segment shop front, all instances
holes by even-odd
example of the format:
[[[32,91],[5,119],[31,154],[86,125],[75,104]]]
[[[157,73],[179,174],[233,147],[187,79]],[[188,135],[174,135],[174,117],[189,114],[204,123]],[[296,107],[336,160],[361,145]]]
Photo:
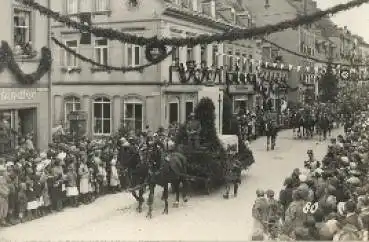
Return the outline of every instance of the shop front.
[[[27,136],[31,138],[35,147],[42,150],[47,148],[49,137],[49,119],[48,115],[49,111],[48,92],[48,88],[0,88],[0,155],[4,154],[11,153],[21,140]]]

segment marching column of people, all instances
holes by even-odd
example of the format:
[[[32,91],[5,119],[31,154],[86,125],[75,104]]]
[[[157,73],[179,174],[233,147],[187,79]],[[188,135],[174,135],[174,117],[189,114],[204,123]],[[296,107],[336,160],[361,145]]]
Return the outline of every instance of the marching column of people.
[[[252,210],[252,215],[254,219],[254,228],[252,236],[253,240],[273,239],[278,240],[359,240],[368,241],[369,221],[369,188],[368,184],[369,178],[369,119],[367,114],[358,113],[354,115],[356,122],[345,134],[332,139],[325,156],[320,162],[315,158],[312,150],[307,151],[308,159],[304,164],[304,169],[296,169],[284,180],[284,188],[280,191],[278,200],[274,199],[274,191],[256,190],[257,197]]]

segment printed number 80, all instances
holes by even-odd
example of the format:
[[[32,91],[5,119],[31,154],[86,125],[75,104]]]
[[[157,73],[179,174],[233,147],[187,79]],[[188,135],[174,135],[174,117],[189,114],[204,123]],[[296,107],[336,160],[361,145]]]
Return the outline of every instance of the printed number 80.
[[[313,204],[310,202],[309,202],[304,206],[303,211],[305,214],[310,213],[315,213],[317,211],[318,207],[318,202],[316,202]]]

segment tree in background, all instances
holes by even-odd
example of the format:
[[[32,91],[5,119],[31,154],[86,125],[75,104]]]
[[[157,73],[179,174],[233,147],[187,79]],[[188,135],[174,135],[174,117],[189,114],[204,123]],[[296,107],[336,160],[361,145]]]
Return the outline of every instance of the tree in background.
[[[327,72],[324,74],[319,83],[320,97],[320,101],[323,102],[336,102],[336,100],[339,90],[338,85],[338,81],[336,77],[333,73],[333,69],[332,64],[329,64],[327,68]]]

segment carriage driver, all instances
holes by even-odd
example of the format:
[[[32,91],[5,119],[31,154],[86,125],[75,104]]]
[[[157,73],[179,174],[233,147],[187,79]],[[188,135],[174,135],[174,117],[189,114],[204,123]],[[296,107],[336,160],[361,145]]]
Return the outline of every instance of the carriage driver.
[[[191,147],[195,148],[198,148],[200,145],[200,135],[201,125],[199,121],[197,120],[196,120],[194,112],[189,115],[189,120],[187,121],[186,128],[187,133],[188,137],[188,143]]]

